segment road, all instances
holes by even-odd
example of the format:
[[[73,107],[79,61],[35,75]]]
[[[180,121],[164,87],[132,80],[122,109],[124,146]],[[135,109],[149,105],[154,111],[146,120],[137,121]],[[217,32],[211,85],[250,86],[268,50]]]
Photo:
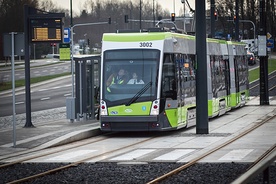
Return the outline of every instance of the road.
[[[50,59],[41,59],[43,60],[32,61],[31,64],[30,74],[31,78],[43,76],[53,75],[62,73],[71,72],[71,67],[70,62],[59,62],[58,60]],[[16,62],[15,69],[15,80],[25,79],[25,67],[23,62]],[[0,83],[3,82],[7,82],[12,80],[11,71],[11,67],[9,66],[1,68],[0,77]]]
[[[59,78],[49,81],[46,83],[41,83],[37,86],[31,87],[31,106],[32,112],[37,111],[61,107],[65,107],[66,101],[66,97],[71,95],[72,87],[71,76],[67,76]],[[0,95],[0,117],[12,115],[12,93],[8,93]],[[15,98],[16,114],[25,113],[25,90],[26,89],[22,88],[16,91],[16,100]]]
[[[44,82],[37,84],[31,85],[31,108],[32,112],[48,109],[56,108],[61,107],[65,107],[66,101],[66,97],[71,95],[72,87],[71,75],[67,76]],[[70,62],[58,62],[54,60],[45,59],[34,62],[31,62],[31,67],[30,72],[31,78],[41,76],[54,75],[56,74],[67,73],[71,71],[71,67]],[[12,91],[1,92],[0,99],[0,117],[9,116],[13,114],[13,108]],[[21,114],[26,112],[25,95],[25,87],[16,88],[16,96],[15,100],[16,114]],[[0,75],[0,82],[4,82],[11,81],[11,67],[2,67]],[[15,80],[24,79],[25,75],[24,65],[22,62],[21,64],[17,63],[15,73]]]

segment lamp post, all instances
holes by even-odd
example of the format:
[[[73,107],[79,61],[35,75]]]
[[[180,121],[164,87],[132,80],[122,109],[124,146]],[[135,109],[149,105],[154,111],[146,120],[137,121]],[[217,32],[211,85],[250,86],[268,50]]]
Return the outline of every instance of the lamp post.
[[[255,41],[256,34],[256,30],[255,25],[252,21],[248,20],[240,20],[240,22],[247,22],[252,24],[253,25],[254,37],[253,36],[254,40],[254,53],[256,48],[256,42],[255,44],[256,40]]]
[[[153,1],[153,27],[155,27],[155,7],[154,0]]]
[[[142,7],[142,0],[140,0],[140,31],[142,28],[141,22],[142,16],[142,9],[141,11]]]
[[[256,40],[256,28],[254,22],[250,20],[239,20],[239,22],[243,22],[250,23],[253,25],[254,37],[253,36],[254,40],[254,50],[255,52],[256,45],[255,41],[256,42],[255,38]],[[234,20],[226,20],[229,21],[234,22]]]
[[[71,28],[73,26],[73,22],[72,11],[72,0],[70,0],[70,22]]]
[[[181,0],[181,1],[183,4],[183,17],[184,17],[183,21],[184,27],[183,28],[185,33],[186,31],[186,26],[185,13],[185,0]]]
[[[175,0],[173,2],[173,7],[174,5],[173,9],[174,7],[174,14],[175,12]]]

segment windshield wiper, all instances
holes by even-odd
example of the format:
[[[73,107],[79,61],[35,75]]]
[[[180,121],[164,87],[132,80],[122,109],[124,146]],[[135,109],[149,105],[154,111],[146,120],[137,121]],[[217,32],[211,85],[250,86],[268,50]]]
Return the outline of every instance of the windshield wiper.
[[[145,93],[152,85],[152,82],[150,82],[147,84],[133,96],[131,100],[130,98],[130,101],[124,105],[129,106],[130,105],[138,99],[139,99],[141,95]]]

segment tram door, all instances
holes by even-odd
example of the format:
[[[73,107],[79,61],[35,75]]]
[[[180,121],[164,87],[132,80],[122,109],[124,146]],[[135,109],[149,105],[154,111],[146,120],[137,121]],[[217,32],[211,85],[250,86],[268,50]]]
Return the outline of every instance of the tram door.
[[[237,56],[234,56],[235,75],[235,83],[236,93],[238,94],[240,90],[239,79],[240,81],[239,76],[239,67],[238,63]],[[239,104],[240,102],[237,94],[236,99],[236,103]]]
[[[171,121],[177,121],[177,124],[181,122],[181,116],[181,112],[179,112],[179,107],[177,104],[177,87],[176,68],[176,59],[175,55],[171,54],[165,54],[164,56],[164,60],[162,74],[162,98],[165,98],[166,102],[172,104],[171,108],[177,108],[177,112],[178,111],[175,119]]]
[[[184,87],[184,78],[182,74],[183,74],[184,62],[184,55],[182,54],[176,54],[175,62],[176,68],[176,72],[177,90],[177,94],[178,112],[178,124],[182,124],[185,119],[186,118],[182,116],[186,116],[183,108],[182,108],[184,105],[184,90],[185,92],[183,85]]]
[[[227,99],[227,103],[226,106],[229,107],[230,105],[230,90],[231,86],[230,81],[230,73],[229,60],[228,56],[224,56],[223,58],[223,62],[225,63],[224,69],[224,73],[225,87]]]

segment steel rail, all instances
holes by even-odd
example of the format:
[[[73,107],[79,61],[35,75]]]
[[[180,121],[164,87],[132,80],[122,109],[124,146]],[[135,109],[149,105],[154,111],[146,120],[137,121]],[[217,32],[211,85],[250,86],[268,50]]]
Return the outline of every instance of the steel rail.
[[[275,161],[276,157],[276,144],[274,144],[271,148],[260,157],[247,171],[238,178],[231,183],[232,184],[244,184],[248,183],[258,174],[263,171],[267,168],[268,168],[270,164],[274,161]]]
[[[106,139],[109,139],[105,137],[106,138],[102,138],[95,140],[87,142],[77,145],[74,144],[69,146],[69,147],[64,149],[64,147],[63,147],[59,150],[53,150],[46,153],[33,156],[30,156],[22,159],[16,160],[18,161],[11,162],[4,164],[0,165],[0,169],[7,167],[24,162],[38,158],[46,156],[57,153],[72,149],[86,145],[97,142],[102,141]],[[40,151],[46,149],[39,149],[41,150],[36,150],[32,152],[28,152],[25,154],[27,154]],[[13,156],[16,157],[18,157],[18,155]],[[9,157],[12,158],[14,157]]]
[[[276,144],[275,144],[269,149],[255,161],[247,170],[249,170],[259,163],[259,162],[263,160],[267,157],[272,153],[275,151],[276,151]]]
[[[249,133],[266,123],[268,121],[276,117],[275,116],[275,115],[272,116],[265,119],[261,122],[255,125],[248,129],[236,136],[222,144],[214,148],[199,156],[193,159],[186,164],[183,165],[161,176],[147,183],[148,184],[155,184],[160,182],[166,179],[167,178],[172,176],[195,164],[200,160],[213,153],[230,144],[244,136]]]
[[[251,90],[259,86],[259,83],[249,88],[249,90]],[[271,80],[276,77],[276,75],[271,77],[267,80]],[[274,86],[268,90],[271,91],[273,88],[275,88],[275,86]],[[270,89],[271,89],[271,90],[270,90]]]
[[[55,172],[61,171],[62,170],[67,169],[71,167],[74,167],[85,162],[95,158],[100,157],[107,155],[116,151],[118,151],[137,145],[146,142],[150,140],[152,140],[160,136],[154,136],[156,137],[151,137],[147,139],[137,142],[133,144],[132,144],[119,148],[103,153],[99,155],[92,156],[78,161],[64,166],[53,169],[43,172],[40,173],[35,175],[30,176],[17,180],[12,181],[7,183],[8,184],[14,184],[24,182],[33,179],[43,176],[51,174]]]

